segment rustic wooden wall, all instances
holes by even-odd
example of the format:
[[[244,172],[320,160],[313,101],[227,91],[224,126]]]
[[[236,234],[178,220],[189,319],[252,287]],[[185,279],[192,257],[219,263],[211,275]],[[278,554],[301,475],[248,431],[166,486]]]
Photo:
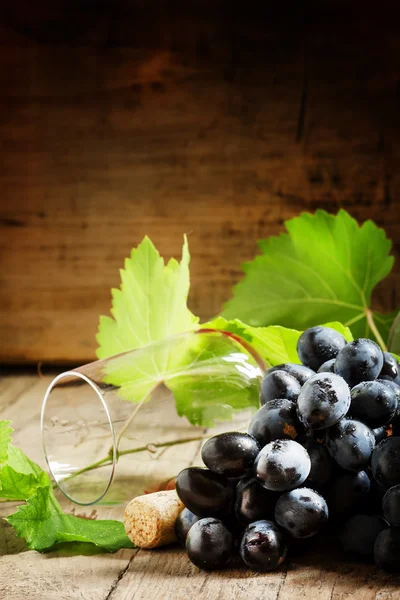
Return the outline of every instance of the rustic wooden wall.
[[[380,7],[369,14],[354,3],[324,5],[272,8],[272,3],[257,1],[245,3],[199,1],[193,2],[61,0],[30,2],[8,0],[1,2],[0,57],[0,353],[3,361],[83,361],[93,358],[98,315],[109,311],[111,286],[119,284],[118,269],[131,248],[148,233],[165,257],[179,256],[183,233],[188,232],[192,257],[191,309],[205,318],[217,313],[241,274],[240,264],[255,255],[257,239],[281,231],[283,220],[304,210],[347,208],[357,219],[374,218],[394,240],[394,253],[399,257],[400,209],[400,37],[396,19]],[[377,304],[388,310],[400,305],[400,260],[388,284],[377,293]]]

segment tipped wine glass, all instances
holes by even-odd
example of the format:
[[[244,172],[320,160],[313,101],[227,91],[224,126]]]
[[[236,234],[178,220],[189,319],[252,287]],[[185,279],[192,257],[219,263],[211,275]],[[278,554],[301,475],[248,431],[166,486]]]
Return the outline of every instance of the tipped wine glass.
[[[60,490],[71,500],[78,504],[89,505],[99,502],[119,503],[152,488],[162,479],[171,478],[187,465],[189,458],[195,458],[204,440],[218,431],[245,430],[249,419],[258,406],[262,364],[256,354],[248,351],[248,345],[227,332],[200,330],[178,335],[62,373],[53,379],[46,392],[42,406],[41,427],[44,452],[51,474]]]

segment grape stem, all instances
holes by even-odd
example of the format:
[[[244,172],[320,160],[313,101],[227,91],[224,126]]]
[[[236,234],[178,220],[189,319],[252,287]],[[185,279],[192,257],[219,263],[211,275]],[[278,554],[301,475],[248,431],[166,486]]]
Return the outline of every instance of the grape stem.
[[[117,452],[117,461],[121,456],[148,451],[150,447],[161,448],[167,448],[173,446],[211,438],[212,434],[205,434],[203,435],[190,437],[172,440],[165,442],[153,443],[149,443],[145,445],[120,451]],[[70,480],[86,472],[100,468],[112,464],[112,458],[110,452],[106,457],[72,473],[66,479]],[[57,484],[54,481],[53,488],[57,488]]]
[[[371,330],[382,349],[383,351],[387,351],[387,347],[379,331],[376,326],[373,316],[373,314],[372,310],[366,307],[365,309],[365,313],[368,324]]]

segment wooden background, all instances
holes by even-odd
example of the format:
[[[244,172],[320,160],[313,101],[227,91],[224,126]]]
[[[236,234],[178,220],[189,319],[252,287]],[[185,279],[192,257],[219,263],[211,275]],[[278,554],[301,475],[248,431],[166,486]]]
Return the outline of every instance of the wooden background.
[[[191,2],[62,0],[27,2],[8,0],[1,2],[0,63],[0,357],[3,362],[82,362],[93,359],[98,316],[110,308],[110,288],[119,284],[118,270],[129,250],[148,234],[166,258],[180,255],[183,233],[188,233],[192,257],[191,310],[205,318],[217,314],[241,274],[240,264],[256,253],[256,239],[281,232],[283,220],[304,210],[346,208],[358,219],[374,218],[394,241],[394,255],[400,255],[400,26],[389,6],[364,3],[284,3],[277,7],[266,0],[241,3],[203,0]],[[400,306],[400,260],[392,275],[376,296],[376,305],[388,310]]]

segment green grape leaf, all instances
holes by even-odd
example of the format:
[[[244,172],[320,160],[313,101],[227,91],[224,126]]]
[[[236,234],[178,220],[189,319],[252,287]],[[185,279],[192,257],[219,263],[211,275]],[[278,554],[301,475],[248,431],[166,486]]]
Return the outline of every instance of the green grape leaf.
[[[305,213],[284,223],[289,233],[262,240],[259,244],[262,254],[244,265],[245,278],[234,288],[234,296],[225,306],[223,314],[227,319],[239,318],[253,326],[279,325],[300,330],[329,321],[338,321],[350,327],[355,337],[370,336],[370,325],[367,321],[367,310],[370,306],[372,290],[391,270],[394,260],[389,254],[391,245],[384,232],[371,221],[367,221],[361,226],[343,209],[335,216],[318,209],[313,215]],[[378,315],[376,315],[376,326],[387,340],[388,325],[394,316]]]
[[[64,542],[89,542],[108,551],[112,551],[122,548],[129,548],[133,546],[126,534],[122,523],[117,521],[85,520],[72,515],[64,514],[53,493],[51,482],[47,473],[38,465],[32,461],[18,448],[11,443],[11,434],[10,421],[1,420],[0,425],[0,452],[2,459],[2,466],[0,470],[0,497],[10,500],[26,501],[26,504],[18,507],[17,511],[6,519],[14,528],[19,536],[24,537],[29,548],[41,551],[48,550],[57,544]]]
[[[8,456],[8,448],[11,441],[12,429],[10,426],[11,421],[3,420],[0,423],[0,466],[7,460]]]
[[[26,504],[19,507],[15,513],[6,519],[12,526],[20,537],[24,537],[29,548],[39,551],[45,551],[60,543],[67,542],[88,542],[110,552],[123,548],[133,548],[134,546],[127,537],[122,522],[111,520],[92,520],[84,519],[71,515],[64,514],[51,489],[49,486],[44,488],[39,488],[35,494],[27,500]]]
[[[124,390],[120,390],[120,396],[133,401],[140,401],[165,379],[166,375],[177,367],[180,361],[179,351],[174,352],[161,341],[180,333],[196,329],[198,325],[198,319],[188,309],[186,305],[189,288],[189,262],[190,258],[186,237],[183,247],[181,264],[172,258],[166,265],[151,241],[146,237],[138,247],[132,250],[130,259],[125,260],[125,269],[121,271],[121,289],[112,289],[113,303],[111,312],[114,318],[101,316],[97,340],[100,345],[97,353],[100,359],[135,349],[141,349],[135,355],[134,359],[129,355],[110,362],[105,366],[104,382],[118,386],[125,384]],[[154,342],[161,342],[153,346],[149,353],[145,347]],[[128,391],[129,381],[133,381],[134,385]]]

